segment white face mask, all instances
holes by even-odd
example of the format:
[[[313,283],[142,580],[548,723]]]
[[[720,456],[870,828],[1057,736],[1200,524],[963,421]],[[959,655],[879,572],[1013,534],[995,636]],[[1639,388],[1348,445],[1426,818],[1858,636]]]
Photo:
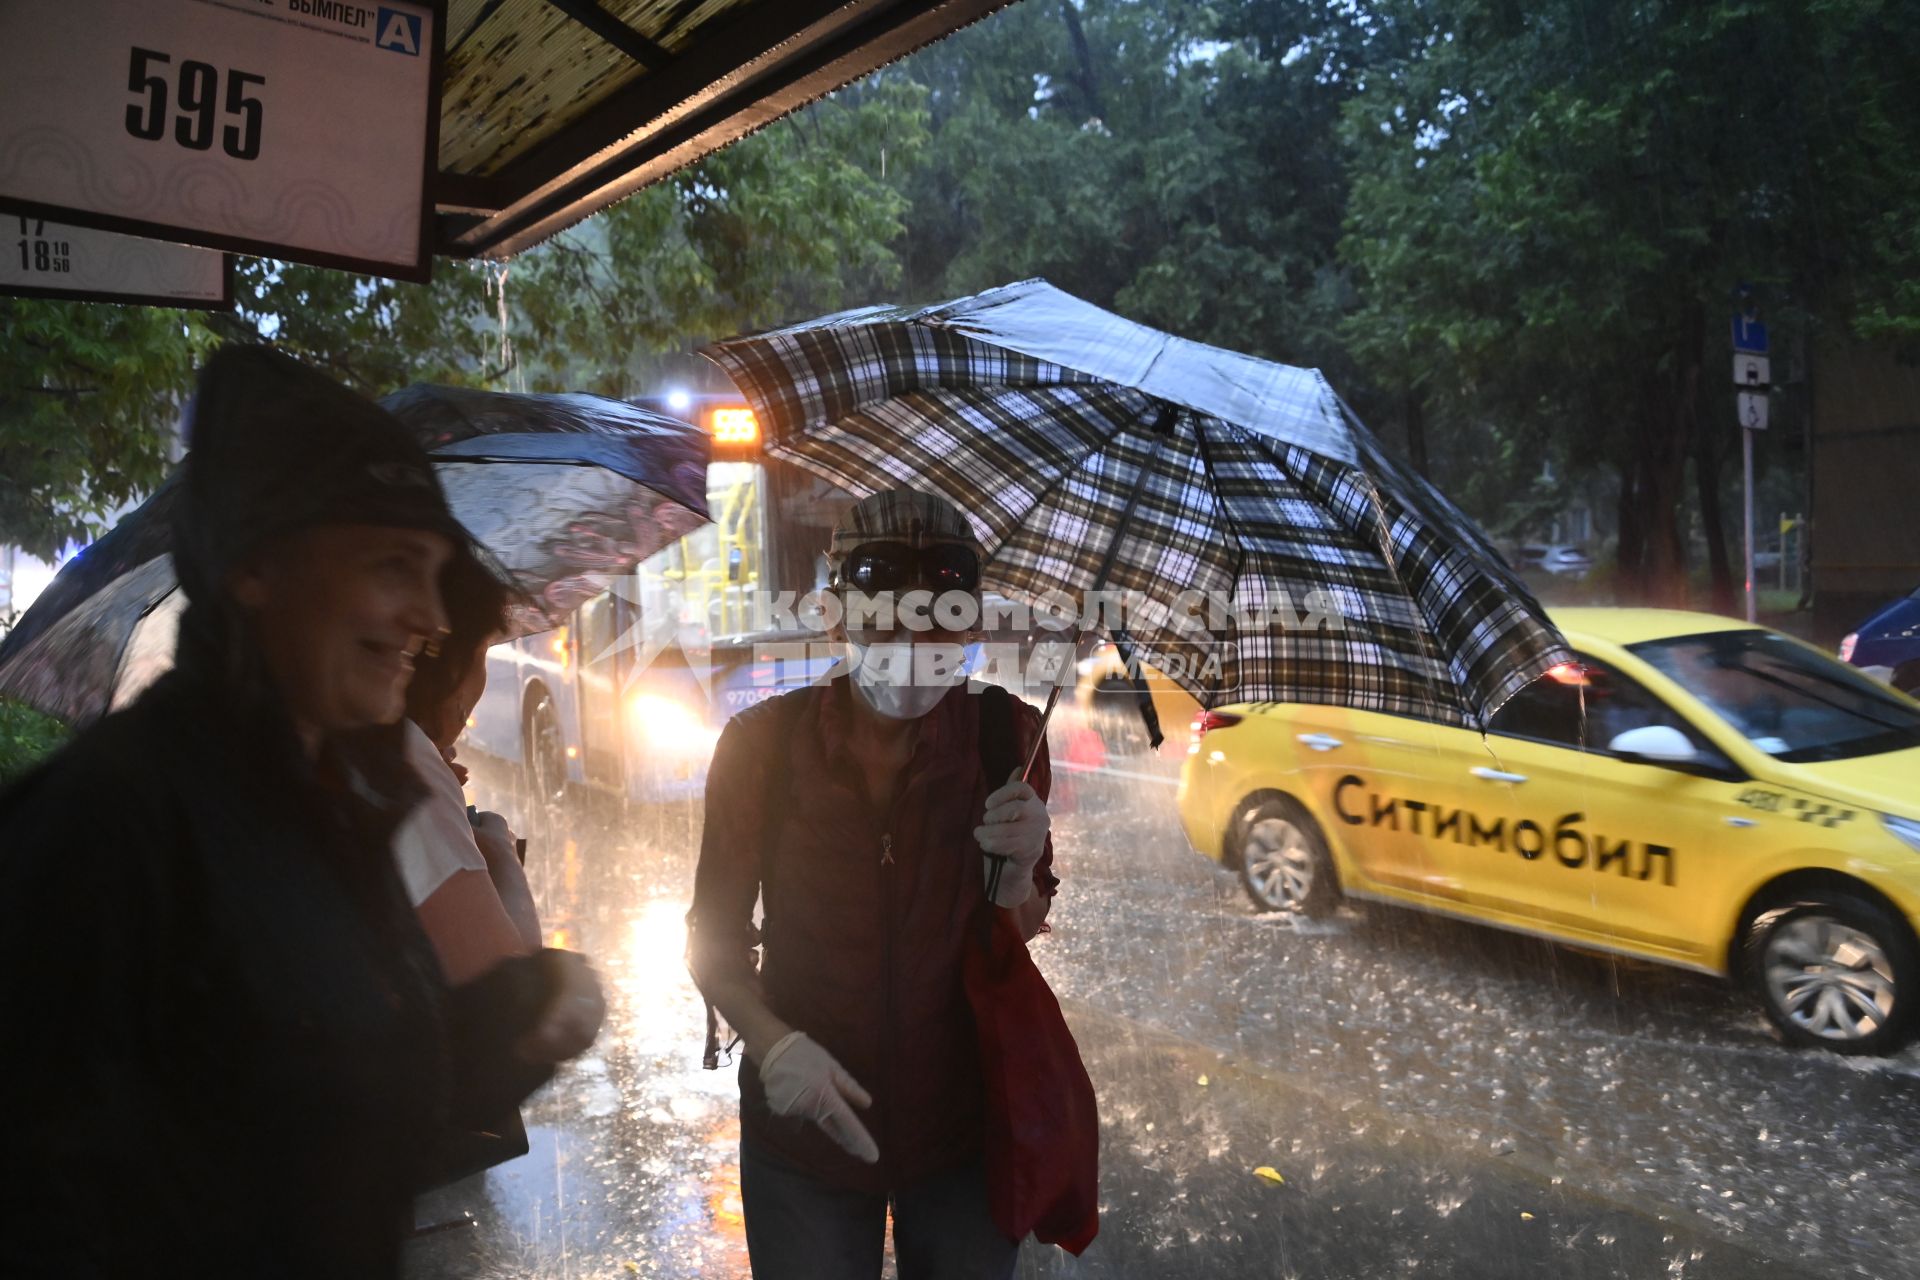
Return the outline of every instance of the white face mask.
[[[916,720],[931,711],[951,688],[963,682],[979,659],[981,645],[886,643],[864,645],[848,640],[846,645],[853,686],[867,705],[879,715],[896,720]]]

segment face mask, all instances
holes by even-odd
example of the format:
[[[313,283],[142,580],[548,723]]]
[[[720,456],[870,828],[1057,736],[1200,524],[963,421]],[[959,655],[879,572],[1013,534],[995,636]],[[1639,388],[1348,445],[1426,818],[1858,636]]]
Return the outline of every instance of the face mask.
[[[879,715],[896,720],[916,720],[931,711],[952,687],[964,681],[979,659],[981,645],[886,643],[863,645],[849,640],[846,645],[854,688],[869,707]]]

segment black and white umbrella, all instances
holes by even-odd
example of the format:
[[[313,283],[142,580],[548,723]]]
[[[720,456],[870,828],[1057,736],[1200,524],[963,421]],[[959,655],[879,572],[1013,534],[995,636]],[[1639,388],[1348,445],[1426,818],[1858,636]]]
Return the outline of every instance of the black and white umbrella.
[[[1029,602],[1063,591],[1076,600],[1103,589],[1134,594],[1122,640],[1156,653],[1194,647],[1198,605],[1218,664],[1167,671],[1207,706],[1250,701],[1322,703],[1478,725],[1520,688],[1571,655],[1529,592],[1472,523],[1427,482],[1390,459],[1319,374],[1184,340],[1123,319],[1034,279],[925,309],[870,308],[716,344],[703,352],[730,375],[754,409],[768,449],[861,496],[900,486],[939,494],[967,514],[984,549],[983,587]]]

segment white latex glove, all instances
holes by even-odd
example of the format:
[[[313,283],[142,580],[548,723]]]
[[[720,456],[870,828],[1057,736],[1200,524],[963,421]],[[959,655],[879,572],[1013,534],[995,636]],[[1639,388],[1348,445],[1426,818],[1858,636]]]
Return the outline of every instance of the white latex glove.
[[[1045,850],[1051,822],[1045,803],[1016,770],[1010,781],[987,797],[981,826],[975,827],[974,836],[984,853],[1008,857],[994,899],[997,906],[1008,908],[1021,906],[1033,895],[1033,872]],[[993,862],[987,862],[985,873],[991,884]]]
[[[876,1163],[880,1152],[871,1136],[851,1107],[870,1108],[873,1099],[824,1049],[801,1031],[792,1031],[774,1044],[759,1063],[759,1075],[771,1108],[777,1114],[811,1120],[848,1153],[867,1163]]]

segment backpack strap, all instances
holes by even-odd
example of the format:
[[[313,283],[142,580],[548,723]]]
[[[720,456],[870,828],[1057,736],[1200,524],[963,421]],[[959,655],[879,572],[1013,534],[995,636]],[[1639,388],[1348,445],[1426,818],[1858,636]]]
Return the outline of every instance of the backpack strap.
[[[769,722],[754,748],[765,766],[761,810],[763,825],[760,834],[760,853],[762,897],[762,940],[768,921],[764,899],[764,888],[778,830],[775,817],[784,807],[788,793],[792,732],[797,726],[805,703],[814,695],[810,686],[774,698],[766,718]],[[720,1043],[720,1019],[711,1000],[705,1002],[706,1037],[702,1058],[703,1069],[718,1070],[722,1051],[730,1055],[740,1041],[737,1032],[723,1048]]]
[[[1001,686],[988,684],[981,690],[978,747],[983,774],[987,778],[989,793],[1001,786],[1020,763],[1013,695]]]

